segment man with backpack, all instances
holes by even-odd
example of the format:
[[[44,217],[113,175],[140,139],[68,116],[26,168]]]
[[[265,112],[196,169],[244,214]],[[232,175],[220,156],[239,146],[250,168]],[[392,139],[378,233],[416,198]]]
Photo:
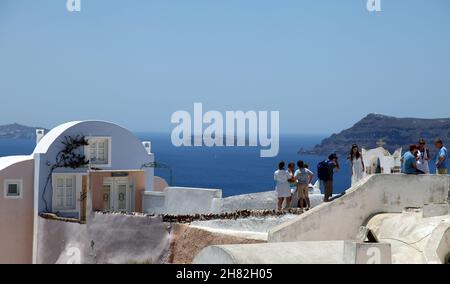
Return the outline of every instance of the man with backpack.
[[[334,172],[338,172],[339,168],[338,158],[336,154],[331,154],[328,159],[323,161],[318,164],[318,177],[320,181],[321,185],[321,189],[323,189],[324,197],[324,202],[331,202],[330,198],[332,197],[333,191],[333,178]]]

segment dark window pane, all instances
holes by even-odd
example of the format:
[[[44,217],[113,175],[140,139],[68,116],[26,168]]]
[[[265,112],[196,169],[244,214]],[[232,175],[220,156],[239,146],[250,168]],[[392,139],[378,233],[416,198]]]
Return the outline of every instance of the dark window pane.
[[[8,196],[17,196],[19,195],[19,191],[18,184],[8,184]]]

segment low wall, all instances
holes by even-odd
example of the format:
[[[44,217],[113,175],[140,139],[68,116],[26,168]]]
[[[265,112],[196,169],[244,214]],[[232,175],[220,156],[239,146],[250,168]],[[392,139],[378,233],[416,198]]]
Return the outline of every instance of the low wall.
[[[384,243],[361,243],[349,241],[314,241],[309,242],[294,242],[253,244],[241,245],[221,245],[211,246],[204,249],[194,258],[193,264],[391,264],[391,257],[390,244]],[[374,249],[378,252],[378,256],[373,254]]]
[[[38,228],[37,263],[49,264],[60,263],[165,263],[170,253],[170,230],[167,223],[163,223],[159,217],[135,216],[116,214],[110,214],[94,213],[88,224],[71,223],[58,220],[51,220],[38,218]]]
[[[218,198],[213,201],[214,204],[213,207],[214,212],[220,213],[225,212],[233,212],[244,209],[251,210],[255,210],[276,209],[277,205],[277,199],[275,191],[268,191],[257,193],[247,194],[232,196],[224,198]]]
[[[254,217],[234,219],[220,219],[204,221],[194,221],[190,223],[193,226],[209,229],[215,229],[236,231],[259,232],[267,233],[270,229],[276,226],[296,217],[298,215],[288,214],[284,215],[276,216]]]
[[[384,212],[401,212],[406,207],[421,207],[425,204],[434,203],[442,203],[447,201],[449,185],[449,180],[447,176],[429,175],[420,175],[416,176],[399,174],[397,175],[374,175],[369,177],[363,182],[347,191],[345,195],[329,203],[322,204],[294,219],[272,229],[269,233],[268,242],[312,241],[339,240],[354,240],[360,227],[373,215]]]
[[[163,192],[151,191],[143,192],[143,212],[154,214],[170,214],[174,215],[193,214],[201,214],[218,213],[235,212],[241,210],[272,210],[277,208],[277,196],[275,191],[270,191],[232,196],[226,198],[222,198],[222,191],[218,189],[188,188],[182,187],[166,187]],[[323,194],[310,194],[311,205],[314,207],[322,203],[324,198]],[[295,193],[292,203],[293,208],[297,206],[298,199]]]
[[[254,193],[232,196],[225,198],[215,199],[213,208],[215,212],[221,213],[230,212],[234,212],[240,210],[271,210],[277,208],[277,195],[275,191],[267,191],[265,192]],[[309,196],[310,198],[311,206],[313,207],[317,206],[323,202],[324,196],[323,194],[311,194],[311,192]],[[297,194],[294,194],[292,201],[292,207],[297,207],[298,201]]]
[[[142,199],[142,205],[143,211],[144,213],[159,214],[164,214],[165,208],[165,196],[164,192],[152,191],[146,191],[141,194],[143,194]]]
[[[180,215],[193,214],[208,214],[213,212],[213,200],[222,197],[222,191],[218,189],[189,188],[185,187],[166,187],[162,193],[158,192],[143,192],[144,206],[143,211],[147,213],[160,214]]]
[[[165,200],[166,214],[206,214],[212,212],[213,200],[216,198],[222,198],[222,191],[218,189],[203,189],[195,188],[173,187],[169,187],[164,190],[165,196]]]

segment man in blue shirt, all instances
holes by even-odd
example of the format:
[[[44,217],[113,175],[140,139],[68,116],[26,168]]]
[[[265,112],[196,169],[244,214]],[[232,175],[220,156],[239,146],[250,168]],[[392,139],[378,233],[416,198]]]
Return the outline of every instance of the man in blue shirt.
[[[410,151],[405,153],[402,159],[403,161],[403,167],[402,172],[406,174],[421,174],[425,173],[417,169],[416,158],[417,150],[417,146],[413,144],[414,145],[410,145],[409,149]]]
[[[435,146],[438,151],[438,153],[436,159],[436,172],[437,174],[446,175],[448,174],[447,162],[448,158],[448,152],[441,139],[437,139],[435,142]]]

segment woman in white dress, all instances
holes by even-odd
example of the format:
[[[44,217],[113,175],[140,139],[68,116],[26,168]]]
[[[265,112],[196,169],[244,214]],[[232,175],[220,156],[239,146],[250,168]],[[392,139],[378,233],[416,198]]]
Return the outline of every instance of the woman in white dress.
[[[284,163],[283,161],[279,163],[278,169],[274,174],[274,179],[276,182],[276,189],[278,200],[278,210],[282,210],[282,205],[284,201],[285,198],[286,200],[286,207],[289,207],[291,202],[291,193],[289,181],[290,183],[293,179],[292,175],[286,170],[285,169],[285,161]]]
[[[362,155],[359,149],[358,145],[354,144],[351,149],[349,157],[350,163],[352,180],[351,184],[352,186],[359,182],[364,176],[365,170],[365,166],[364,164]]]

